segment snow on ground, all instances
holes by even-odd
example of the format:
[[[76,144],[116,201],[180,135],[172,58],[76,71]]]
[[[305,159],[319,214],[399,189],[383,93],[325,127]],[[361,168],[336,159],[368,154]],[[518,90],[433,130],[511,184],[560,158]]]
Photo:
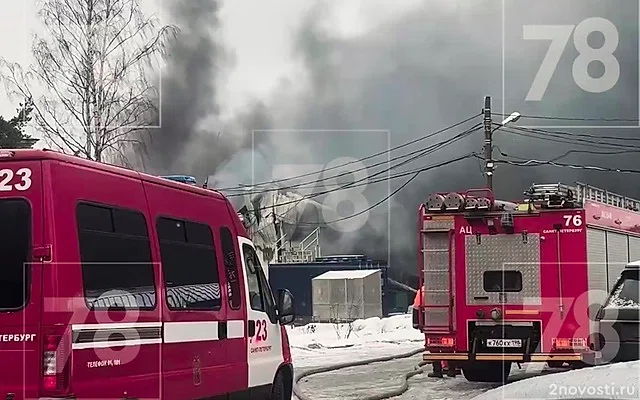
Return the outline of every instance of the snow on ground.
[[[389,355],[398,354],[420,348],[424,343],[424,336],[412,327],[412,316],[408,314],[382,318],[371,318],[363,320],[357,320],[350,324],[314,323],[299,327],[288,328],[288,332],[294,366],[301,369],[370,358],[384,357]]]
[[[538,376],[515,382],[493,389],[473,398],[473,400],[518,399],[623,399],[640,399],[640,362],[620,363],[583,369],[548,375]]]
[[[373,318],[355,321],[351,324],[341,324],[317,323],[288,329],[289,338],[295,370],[299,372],[315,367],[400,354],[421,348],[424,344],[424,336],[412,327],[412,318],[410,314],[381,318]],[[344,369],[316,375],[303,379],[300,385],[304,393],[312,393],[316,400],[354,400],[366,395],[378,394],[401,385],[404,373],[413,370],[423,357],[419,354],[411,358]],[[463,377],[438,379],[428,378],[426,373],[412,378],[409,382],[409,390],[397,399],[418,400],[448,400],[469,399],[495,388],[499,384],[477,383],[467,382]],[[510,381],[522,380],[538,375],[540,371],[519,370],[514,364]],[[517,391],[513,394],[505,391],[505,400],[509,398],[516,399],[525,398],[534,399],[524,387],[523,392]],[[502,391],[491,391],[489,396],[478,398],[482,400],[503,399]],[[548,390],[537,397],[547,399],[561,397]],[[573,392],[568,392],[570,398],[578,398]],[[562,393],[564,389],[558,386],[557,392]]]
[[[421,348],[424,344],[424,335],[412,328],[412,315],[399,315],[381,319],[377,318],[355,321],[351,326],[351,334],[348,324],[314,324],[288,329],[290,343],[295,370],[299,372],[315,367],[400,354]],[[422,359],[422,354],[410,358],[343,369],[316,375],[303,379],[300,383],[301,390],[319,400],[355,400],[367,395],[379,394],[392,388],[400,387],[403,375],[407,372],[413,370]],[[469,383],[462,377],[438,379],[428,378],[425,373],[411,379],[409,391],[397,399],[418,400],[456,400],[464,398],[468,399],[496,386],[496,384]]]

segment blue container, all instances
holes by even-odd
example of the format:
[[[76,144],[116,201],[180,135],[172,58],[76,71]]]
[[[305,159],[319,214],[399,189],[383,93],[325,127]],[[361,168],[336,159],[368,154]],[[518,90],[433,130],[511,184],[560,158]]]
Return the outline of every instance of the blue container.
[[[383,315],[388,315],[390,307],[389,301],[393,301],[391,297],[385,295],[389,286],[388,281],[387,265],[362,258],[341,257],[330,257],[318,258],[314,263],[269,264],[269,282],[274,293],[279,289],[288,289],[294,297],[294,304],[297,317],[303,320],[308,320],[313,316],[312,301],[312,279],[328,271],[339,270],[380,269],[382,277]]]

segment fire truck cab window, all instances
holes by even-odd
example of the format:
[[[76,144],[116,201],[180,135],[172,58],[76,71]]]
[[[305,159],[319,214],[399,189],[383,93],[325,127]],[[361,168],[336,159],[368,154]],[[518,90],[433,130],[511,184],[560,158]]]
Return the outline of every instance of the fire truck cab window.
[[[638,271],[624,271],[619,281],[612,291],[611,295],[605,307],[608,308],[633,308],[640,307],[640,277]]]
[[[83,283],[86,302],[91,309],[127,308],[144,309],[153,309],[155,305],[155,283],[149,236],[144,215],[138,211],[128,210],[93,204],[79,203],[76,210]]]
[[[485,271],[483,277],[483,286],[485,292],[520,292],[522,289],[522,275],[520,271]]]
[[[209,225],[193,222],[161,217],[157,221],[157,230],[167,296],[166,300],[169,310],[220,310],[222,301],[221,297],[219,277],[213,235]]]

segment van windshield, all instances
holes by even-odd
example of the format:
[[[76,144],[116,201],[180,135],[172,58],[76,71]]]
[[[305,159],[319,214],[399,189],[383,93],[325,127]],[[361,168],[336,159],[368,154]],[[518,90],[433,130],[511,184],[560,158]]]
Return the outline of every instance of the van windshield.
[[[23,308],[28,300],[29,278],[30,267],[25,264],[30,261],[30,237],[31,211],[29,203],[22,199],[1,199],[0,205],[0,311],[11,311]]]
[[[605,306],[605,308],[640,308],[640,283],[638,271],[624,271],[620,279],[614,288],[610,297]]]

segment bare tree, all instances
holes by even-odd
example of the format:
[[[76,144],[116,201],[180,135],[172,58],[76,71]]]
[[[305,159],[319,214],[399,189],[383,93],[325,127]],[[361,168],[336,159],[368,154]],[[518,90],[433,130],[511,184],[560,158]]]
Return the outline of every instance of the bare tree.
[[[99,161],[124,155],[123,148],[137,140],[133,133],[154,124],[149,119],[156,114],[155,109],[159,96],[149,77],[160,72],[152,70],[164,54],[168,40],[174,37],[177,29],[173,26],[160,26],[157,17],[144,15],[139,0],[38,0],[40,20],[45,24],[46,35],[34,37],[32,48],[34,63],[27,68],[2,60],[2,77],[10,93],[33,100],[36,128],[49,144],[63,151]]]
[[[356,319],[360,318],[360,306],[363,302],[363,296],[358,297],[353,293],[347,291],[345,294],[345,303],[343,304],[336,303],[330,306],[330,311],[331,315],[330,319],[333,324],[336,335],[338,339],[349,339],[352,334],[358,335],[355,329],[354,324]]]

